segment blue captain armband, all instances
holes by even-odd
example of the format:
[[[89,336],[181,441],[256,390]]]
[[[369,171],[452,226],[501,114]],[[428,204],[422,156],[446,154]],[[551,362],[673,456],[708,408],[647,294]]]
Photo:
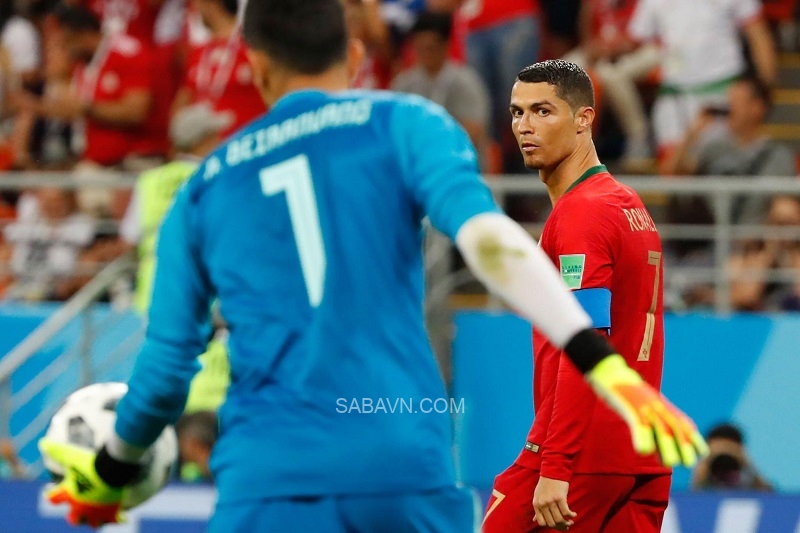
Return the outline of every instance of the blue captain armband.
[[[575,297],[592,320],[592,327],[598,329],[603,329],[610,333],[611,323],[610,309],[611,301],[611,290],[604,288],[589,288],[572,291]]]

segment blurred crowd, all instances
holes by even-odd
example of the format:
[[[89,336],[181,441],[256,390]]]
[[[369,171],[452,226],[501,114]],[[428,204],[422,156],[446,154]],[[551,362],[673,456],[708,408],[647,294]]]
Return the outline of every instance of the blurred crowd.
[[[353,86],[416,93],[443,105],[462,125],[477,147],[484,172],[491,175],[525,173],[509,124],[508,99],[517,71],[539,59],[562,57],[584,66],[595,81],[598,99],[596,142],[602,159],[619,174],[797,176],[800,159],[796,151],[767,135],[765,127],[780,85],[779,55],[800,51],[797,0],[434,0],[343,0],[351,33],[363,41],[369,53]],[[265,112],[237,28],[238,0],[7,0],[0,3],[0,170],[65,171],[88,184],[75,190],[42,187],[16,192],[1,190],[0,286],[6,298],[22,300],[67,300],[107,261],[145,245],[155,225],[146,217],[148,196],[126,188],[100,188],[87,185],[119,171],[138,174],[176,161],[196,160],[239,127]],[[798,241],[775,238],[738,242],[730,258],[730,271],[800,271]],[[735,308],[800,310],[800,274],[777,283],[756,273],[731,286]],[[796,197],[736,199],[732,216],[735,223],[800,226],[800,201]],[[701,224],[715,222],[715,212],[704,197],[657,200],[653,215],[658,223]],[[714,263],[710,242],[688,240],[670,247],[668,265],[707,267]],[[676,309],[712,305],[713,287],[688,281],[670,287],[668,305]],[[512,198],[506,207],[512,216],[524,222],[541,222],[550,208],[540,203]]]

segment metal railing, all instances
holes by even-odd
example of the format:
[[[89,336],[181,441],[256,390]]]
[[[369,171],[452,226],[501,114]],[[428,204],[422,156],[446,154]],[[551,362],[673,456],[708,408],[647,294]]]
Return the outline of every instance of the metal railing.
[[[715,287],[715,312],[722,314],[731,312],[731,282],[740,279],[764,278],[768,281],[787,282],[797,278],[798,272],[792,269],[777,269],[765,272],[753,269],[731,272],[728,263],[736,241],[745,239],[762,238],[766,235],[800,242],[800,227],[776,227],[763,224],[734,225],[732,218],[735,199],[743,195],[769,197],[784,195],[800,196],[800,179],[789,177],[738,177],[720,176],[659,178],[651,176],[621,176],[620,180],[642,195],[683,196],[704,196],[709,200],[715,221],[712,225],[657,224],[663,241],[698,240],[708,240],[712,242],[713,256],[713,266],[707,268],[675,266],[665,273],[666,279],[680,277],[700,283],[704,282],[713,283]],[[497,176],[489,178],[489,186],[501,205],[505,205],[509,196],[523,194],[546,196],[546,190],[536,177]]]
[[[681,196],[704,196],[709,200],[715,219],[714,225],[657,224],[663,241],[692,240],[710,240],[713,247],[713,267],[674,267],[664,274],[667,280],[678,277],[700,283],[712,283],[715,287],[715,311],[719,313],[731,312],[731,280],[736,279],[760,278],[765,275],[762,271],[744,270],[733,273],[727,268],[735,240],[761,237],[767,232],[777,237],[800,241],[800,228],[776,228],[763,225],[733,225],[732,218],[734,200],[741,195],[763,196],[800,195],[800,180],[796,178],[778,177],[741,177],[719,176],[689,177],[620,176],[619,179],[642,195]],[[77,179],[74,172],[12,172],[0,173],[0,190],[20,190],[38,187],[59,187],[73,189],[82,187],[131,188],[135,182],[136,176],[132,174],[91,172]],[[443,259],[449,261],[449,244],[445,239],[429,239],[428,252],[438,259],[425,261],[429,269],[433,271],[433,277],[429,276],[429,286],[434,291],[433,300],[437,302],[446,297],[450,289],[455,289],[472,280],[467,272],[447,272],[439,261]],[[535,175],[487,175],[487,182],[500,205],[506,206],[509,196],[546,197],[546,190]],[[790,269],[774,269],[766,274],[768,281],[783,282],[793,279],[797,273]],[[100,221],[107,234],[116,231],[117,222],[110,219]],[[535,234],[542,225],[527,225]]]
[[[713,267],[678,267],[667,270],[665,277],[678,277],[715,285],[715,311],[725,314],[731,310],[731,283],[734,279],[763,278],[765,273],[755,270],[731,271],[727,263],[737,239],[762,237],[767,233],[772,237],[800,241],[800,227],[769,227],[762,225],[737,226],[731,223],[734,200],[741,194],[765,196],[800,195],[800,181],[796,178],[748,178],[716,177],[663,179],[650,176],[624,176],[619,179],[643,195],[680,196],[703,195],[710,201],[715,219],[712,225],[682,225],[658,223],[659,231],[663,240],[710,240],[713,247]],[[59,376],[68,365],[80,363],[80,385],[91,382],[98,371],[88,356],[96,333],[107,326],[93,320],[92,305],[120,276],[131,274],[135,264],[126,258],[110,264],[68,302],[12,351],[0,358],[0,435],[8,434],[12,413],[47,387],[54,377]],[[428,294],[426,304],[429,332],[445,376],[449,376],[449,348],[451,335],[449,295],[475,280],[465,268],[454,268],[452,243],[440,234],[430,231],[426,243],[426,266]],[[21,190],[39,187],[58,187],[72,189],[83,187],[131,188],[136,177],[129,174],[93,175],[76,180],[73,173],[35,173],[0,173],[0,190]],[[70,322],[84,316],[80,341],[56,358],[35,377],[17,390],[12,390],[11,381],[15,372]],[[535,175],[525,176],[487,176],[487,182],[500,205],[505,206],[511,196],[547,197],[546,190]],[[17,447],[24,447],[43,430],[56,408],[57,404],[44,408],[22,431],[13,436]],[[124,341],[99,364],[109,366],[130,355],[130,348],[136,345],[136,338]],[[770,270],[766,279],[773,281],[788,281],[799,277],[794,269]],[[534,233],[541,231],[541,224],[527,226]],[[116,227],[116,220],[105,220],[112,232]],[[499,302],[489,299],[489,307],[500,307]]]
[[[50,316],[14,348],[0,359],[0,436],[10,436],[16,449],[22,449],[30,445],[46,428],[61,401],[50,402],[42,407],[37,414],[12,436],[11,431],[11,421],[13,414],[35,399],[56,381],[63,378],[71,367],[78,364],[78,379],[76,383],[68,383],[64,388],[65,395],[78,388],[94,382],[96,377],[103,374],[104,370],[132,356],[144,335],[144,326],[127,338],[120,339],[115,348],[97,358],[93,357],[94,344],[99,332],[112,328],[119,319],[119,315],[110,313],[100,320],[96,315],[94,304],[119,280],[129,278],[135,270],[136,264],[130,257],[121,257],[106,266],[68,301]],[[23,383],[13,383],[14,374],[76,319],[80,321],[80,333],[75,343],[65,349],[51,360],[31,379]],[[28,467],[29,475],[38,476],[44,471],[40,460]]]

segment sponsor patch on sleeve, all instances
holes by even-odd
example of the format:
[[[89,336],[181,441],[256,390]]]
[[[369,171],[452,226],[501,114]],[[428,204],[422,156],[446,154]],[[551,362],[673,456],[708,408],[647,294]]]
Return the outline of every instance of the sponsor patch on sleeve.
[[[582,285],[582,281],[585,263],[585,254],[572,254],[568,255],[559,255],[560,270],[563,280],[570,289],[580,289]]]

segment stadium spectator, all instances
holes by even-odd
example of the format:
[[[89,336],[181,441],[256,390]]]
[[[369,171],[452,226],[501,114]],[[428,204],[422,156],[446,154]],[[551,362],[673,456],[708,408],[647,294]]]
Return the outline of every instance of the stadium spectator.
[[[82,255],[92,243],[95,236],[95,223],[91,218],[78,212],[74,192],[62,189],[42,188],[33,193],[22,196],[18,206],[17,219],[4,228],[4,238],[12,247],[11,266],[14,277],[12,285],[6,289],[5,298],[30,301],[51,300],[66,300],[89,279],[80,269],[83,265]]]
[[[211,411],[197,411],[182,415],[176,423],[175,427],[178,439],[179,451],[180,479],[187,483],[209,482],[213,480],[209,464],[210,456],[218,436],[218,427],[216,414]]]
[[[776,82],[777,64],[775,46],[766,24],[760,14],[759,0],[731,0],[709,1],[683,0],[639,0],[628,27],[631,38],[642,43],[658,42],[662,48],[662,79],[659,94],[653,107],[653,122],[659,159],[662,164],[680,142],[698,115],[706,108],[725,105],[728,89],[733,81],[747,70],[747,63],[740,38],[741,31],[750,50],[756,75],[769,87]],[[662,174],[668,173],[665,168],[659,168]]]
[[[768,277],[771,272],[782,271],[791,271],[800,272],[800,242],[796,239],[786,239],[770,236],[771,232],[767,229],[765,238],[739,243],[729,260],[729,270],[732,278],[731,287],[731,302],[734,309],[741,311],[800,311],[800,276],[795,275],[792,280],[775,280]],[[780,196],[773,199],[763,223],[776,228],[800,228],[800,200],[794,197]]]
[[[86,8],[60,6],[56,13],[62,45],[79,65],[75,89],[57,98],[29,101],[27,107],[42,117],[72,121],[82,119],[85,126],[85,146],[76,173],[77,178],[103,176],[98,170],[109,169],[140,170],[157,165],[166,149],[166,132],[153,131],[151,120],[155,119],[151,55],[141,42],[132,37],[120,34],[106,35],[102,33],[99,20]],[[122,215],[114,212],[114,197],[108,189],[81,188],[78,199],[82,210],[105,214]]]
[[[767,310],[800,312],[800,239],[786,240],[783,245],[779,246],[782,256],[778,265],[793,270],[795,274],[791,282],[778,288],[768,297],[766,306]],[[774,225],[800,229],[800,199],[791,197],[774,198],[770,211],[769,221]]]
[[[742,176],[792,176],[796,175],[795,158],[791,151],[779,142],[769,139],[764,133],[764,121],[770,107],[770,90],[755,77],[746,75],[737,79],[727,90],[727,104],[720,110],[706,110],[697,117],[688,132],[666,162],[665,168],[668,173],[677,175]],[[703,196],[671,196],[666,209],[667,222],[677,224],[713,224],[717,221],[709,199]],[[711,242],[703,240],[683,240],[671,242],[667,262],[668,266],[711,268],[714,263]],[[711,285],[673,277],[669,288],[671,308],[713,306],[714,291]],[[741,195],[734,198],[730,220],[736,224],[757,224],[763,221],[770,208],[770,198],[762,195]],[[768,259],[762,245],[750,242],[731,258],[731,268],[755,268],[760,261]],[[761,284],[751,280],[740,282],[734,296],[734,307],[741,310],[761,308],[765,303],[752,290]],[[719,113],[724,113],[725,120],[717,120]]]
[[[750,176],[796,176],[795,156],[786,146],[769,138],[764,132],[764,124],[771,105],[770,91],[758,78],[746,75],[733,82],[727,90],[727,102],[721,110],[707,109],[700,113],[664,166],[670,175]],[[681,197],[690,202],[686,205],[674,204],[670,218],[673,223],[714,223],[710,208],[702,198]],[[763,218],[769,207],[769,199],[762,196],[745,196],[736,198],[732,215],[733,223],[755,223]],[[725,121],[714,120],[719,113],[724,113]]]
[[[508,118],[508,98],[516,75],[520,70],[538,59],[540,42],[539,21],[539,0],[466,0],[460,11],[468,20],[467,51],[468,63],[476,70],[488,89],[491,100],[490,117],[490,134],[501,150],[502,170],[507,172],[524,171],[519,161],[518,148],[507,126]]]
[[[443,106],[464,128],[480,154],[485,154],[490,114],[490,99],[486,88],[480,78],[471,67],[458,65],[448,59],[449,42],[452,26],[452,16],[444,13],[434,13],[425,11],[419,14],[411,31],[411,39],[418,61],[416,66],[399,74],[392,83],[392,90],[421,95]]]
[[[713,427],[706,436],[709,449],[709,454],[700,461],[692,473],[691,486],[692,490],[752,490],[770,492],[774,490],[771,484],[759,474],[748,455],[742,430],[736,425],[729,423],[725,423]]]
[[[195,5],[204,23],[212,33],[212,40],[190,52],[186,77],[175,98],[173,105],[173,113],[192,103],[208,103],[216,112],[227,113],[230,117],[229,126],[221,133],[224,138],[265,112],[266,108],[255,85],[252,69],[246,55],[246,48],[236,21],[238,5],[237,0],[196,0]]]
[[[20,109],[15,117],[16,125],[14,129],[14,162],[17,169],[68,169],[75,165],[75,155],[72,144],[72,125],[71,121],[55,117],[38,117],[32,109]],[[60,101],[71,96],[71,60],[66,50],[57,43],[55,39],[49,37],[46,41],[45,53],[44,80],[42,92],[42,102]]]
[[[643,170],[653,155],[650,143],[650,125],[642,99],[636,84],[652,73],[660,63],[660,52],[658,46],[652,43],[638,45],[627,36],[627,25],[638,0],[582,0],[580,17],[581,45],[566,54],[563,58],[581,66],[597,77],[603,97],[616,117],[626,138],[626,145],[623,157],[624,170],[633,172]]]

